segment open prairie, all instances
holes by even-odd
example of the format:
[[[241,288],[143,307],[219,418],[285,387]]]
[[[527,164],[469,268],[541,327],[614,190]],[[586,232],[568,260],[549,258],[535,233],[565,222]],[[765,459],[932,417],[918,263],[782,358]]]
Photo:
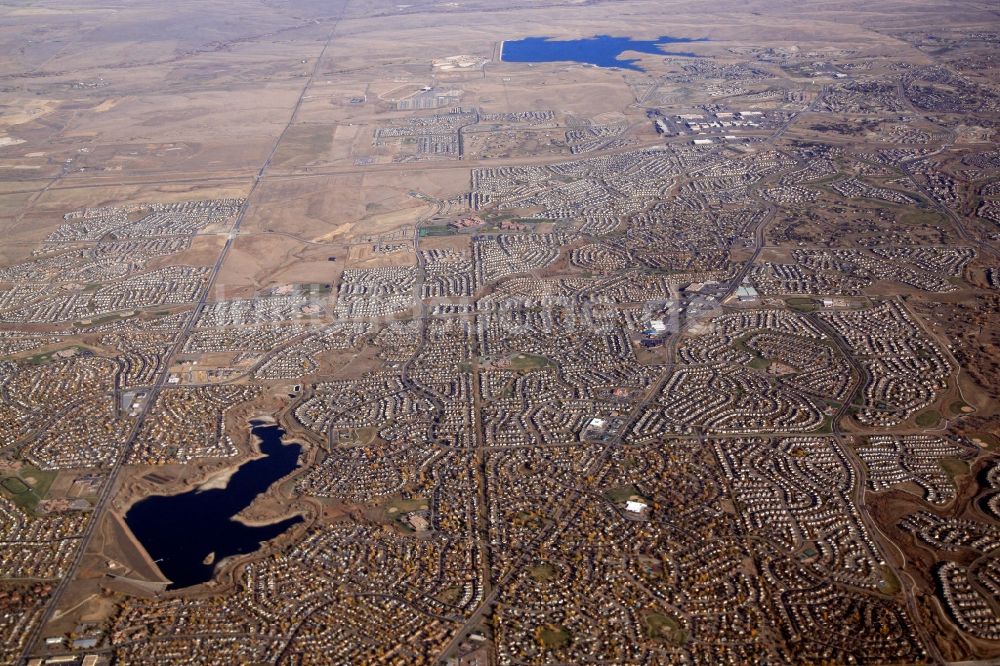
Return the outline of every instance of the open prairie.
[[[0,5],[0,664],[9,664],[589,664],[987,664],[1000,658],[1000,10],[994,2],[868,1],[400,0],[12,0]]]

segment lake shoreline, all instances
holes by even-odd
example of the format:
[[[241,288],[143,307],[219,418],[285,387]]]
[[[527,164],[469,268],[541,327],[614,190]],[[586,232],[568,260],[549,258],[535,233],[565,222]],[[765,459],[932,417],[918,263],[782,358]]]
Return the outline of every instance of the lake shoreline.
[[[213,578],[220,564],[235,557],[251,555],[260,550],[264,543],[278,537],[295,525],[305,521],[301,512],[266,520],[248,520],[239,516],[260,496],[299,467],[302,443],[284,441],[285,431],[274,420],[256,417],[250,421],[251,433],[258,441],[259,454],[218,472],[194,488],[171,495],[152,495],[133,504],[124,515],[126,525],[152,561],[157,562],[163,575],[174,582],[169,589],[176,589],[207,582]]]

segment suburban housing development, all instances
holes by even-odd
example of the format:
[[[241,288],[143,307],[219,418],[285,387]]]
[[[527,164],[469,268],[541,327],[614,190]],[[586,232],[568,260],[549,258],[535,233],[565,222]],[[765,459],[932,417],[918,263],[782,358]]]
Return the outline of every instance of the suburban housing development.
[[[474,666],[585,664],[990,664],[1000,660],[1000,21],[994,2],[735,2],[700,5],[661,0],[394,2],[209,0],[192,4],[42,0],[1,6],[0,13],[0,287],[0,664],[106,666],[114,664],[376,664]]]

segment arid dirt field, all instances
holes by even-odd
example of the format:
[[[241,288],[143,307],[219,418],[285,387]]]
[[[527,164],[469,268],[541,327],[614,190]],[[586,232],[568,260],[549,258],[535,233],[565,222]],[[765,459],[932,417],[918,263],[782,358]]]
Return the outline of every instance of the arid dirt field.
[[[200,0],[196,2],[10,0],[0,12],[0,664],[667,664],[988,664],[1000,659],[1000,10],[994,1],[524,1]],[[585,58],[511,62],[508,43],[535,37],[585,46]],[[599,59],[614,37],[635,40]],[[165,506],[154,520],[134,507]]]

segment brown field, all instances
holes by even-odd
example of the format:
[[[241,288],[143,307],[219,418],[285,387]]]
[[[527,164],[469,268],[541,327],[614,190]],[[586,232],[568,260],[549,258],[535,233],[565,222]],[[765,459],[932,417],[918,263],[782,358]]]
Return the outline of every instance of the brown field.
[[[980,564],[970,547],[941,554],[899,526],[914,512],[995,523],[977,504],[988,494],[976,477],[995,460],[1000,411],[1000,301],[990,271],[1000,271],[1000,235],[994,222],[977,215],[1000,171],[978,157],[997,147],[996,112],[918,109],[906,96],[893,109],[823,110],[823,94],[846,81],[893,80],[944,65],[985,90],[997,91],[995,2],[722,0],[713,4],[677,0],[238,0],[98,2],[96,0],[42,0],[0,6],[0,269],[29,260],[67,214],[81,209],[223,198],[247,198],[242,214],[200,231],[176,254],[151,258],[143,267],[212,266],[206,303],[273,293],[277,287],[319,285],[332,311],[345,269],[408,268],[419,282],[426,267],[417,250],[471,251],[476,233],[497,233],[500,223],[544,210],[540,203],[513,212],[486,206],[484,228],[451,233],[446,224],[471,213],[472,169],[550,165],[577,159],[612,158],[640,148],[691,147],[694,134],[660,136],[652,120],[748,108],[788,116],[788,125],[747,130],[739,141],[714,144],[726,161],[750,157],[771,149],[799,157],[750,187],[746,199],[767,213],[762,225],[720,242],[728,281],[752,258],[755,263],[795,264],[797,252],[847,248],[975,246],[977,256],[960,272],[948,277],[950,292],[877,278],[843,298],[847,310],[898,298],[953,367],[933,401],[881,431],[847,415],[810,433],[834,441],[887,432],[981,439],[985,448],[967,461],[945,459],[958,498],[944,506],[923,499],[923,486],[908,479],[879,492],[851,487],[850,500],[893,576],[882,591],[831,587],[893,605],[931,646],[929,661],[1000,659],[1000,642],[976,639],[951,619],[935,589],[934,567],[946,560]],[[513,517],[492,504],[493,474],[526,444],[497,449],[481,444],[482,418],[468,446],[422,432],[417,421],[438,407],[434,371],[467,373],[470,409],[484,411],[479,348],[444,370],[422,362],[424,328],[400,357],[386,320],[423,325],[431,307],[419,301],[389,313],[351,341],[311,352],[313,365],[292,358],[291,367],[309,368],[301,376],[253,374],[272,352],[175,351],[140,390],[155,392],[155,381],[177,372],[185,383],[262,386],[260,397],[224,412],[238,455],[183,464],[103,463],[112,480],[47,622],[27,629],[33,638],[68,633],[84,621],[108,633],[129,603],[214,602],[230,594],[249,609],[247,589],[276,591],[268,613],[289,612],[283,584],[253,577],[248,561],[273,563],[328,527],[356,529],[358,544],[378,543],[348,578],[331,566],[315,574],[339,604],[360,608],[377,596],[379,632],[396,622],[384,608],[405,608],[406,627],[433,627],[401,646],[357,656],[357,661],[495,663],[496,642],[506,637],[493,623],[504,607],[520,609],[506,587],[531,579],[531,604],[575,593],[584,577],[606,570],[640,590],[678,573],[683,563],[654,554],[659,573],[640,572],[630,535],[592,548],[586,540],[615,532],[619,511],[578,511],[562,501],[609,501],[590,487],[598,478],[659,473],[638,464],[574,458],[579,441],[554,442],[551,457],[508,467],[537,484],[531,502],[549,502],[544,519]],[[304,445],[300,468],[258,497],[240,516],[248,524],[297,514],[306,518],[296,527],[255,554],[225,562],[214,581],[180,593],[158,593],[159,572],[120,517],[141,497],[185,491],[214,477],[217,483],[257,453],[247,431],[247,419],[268,414]],[[128,364],[144,362],[145,349],[121,351],[117,328],[191,309],[203,292],[138,312],[111,312],[107,329],[67,321],[0,325],[11,337],[27,332],[57,336],[0,358],[13,366],[77,344],[116,361],[113,382],[98,394],[112,406],[121,398]],[[676,45],[696,58],[627,53],[643,71],[571,63],[509,63],[498,60],[502,41],[536,36],[570,39],[602,34],[651,39],[664,35],[710,40]],[[645,662],[710,659],[698,651],[731,619],[666,609],[666,595],[638,593],[606,602],[654,644]],[[798,631],[748,628],[779,608],[760,588],[738,587],[741,652],[714,655],[737,663],[765,645],[768,661],[865,661],[865,654],[824,647],[807,654]],[[321,382],[360,382],[378,373],[400,378],[375,397],[359,393],[335,408],[345,414],[392,413],[390,421],[336,438],[309,430],[295,411]],[[571,261],[572,251],[625,238],[626,227],[578,234],[584,215],[535,221],[514,233],[575,235],[542,267],[515,271],[522,278],[568,283],[610,277],[618,269],[584,268]],[[291,646],[326,605],[296,607],[294,621],[269,624],[264,612],[250,633],[235,618],[245,606],[205,631],[227,637],[273,640],[266,653],[278,663],[304,659]],[[724,515],[705,544],[735,544],[741,570],[760,573],[763,558],[732,531],[745,507],[691,479],[656,492],[657,503],[672,492],[699,493],[700,512]],[[557,623],[518,627],[530,650],[509,663],[577,663],[588,639],[572,612]],[[835,174],[799,184],[812,198],[775,204],[764,191],[804,164],[799,148],[814,143],[828,147]],[[455,130],[455,142],[405,132],[437,115],[552,112],[548,120],[471,122]],[[874,163],[874,151],[922,151],[941,177],[960,183],[941,205],[911,177],[903,158]],[[342,454],[363,456],[340,470],[366,502],[310,494],[316,487],[298,482]],[[556,405],[559,363],[538,352],[510,364],[528,389]],[[767,293],[753,305],[733,304],[732,312],[775,306],[785,312],[823,313],[822,293]],[[621,336],[629,353],[651,376],[679,362],[666,347],[638,347],[639,327]],[[435,591],[431,579],[408,580],[420,557],[435,559],[435,573],[454,575],[450,559],[459,547],[463,584]],[[833,186],[849,177],[914,199],[901,204],[870,197],[841,195]],[[420,535],[439,550],[423,554],[400,514],[429,511],[441,534]],[[656,383],[646,377],[628,385],[614,415],[626,419]],[[654,507],[647,533],[668,534],[691,516]],[[34,432],[0,446],[0,459],[18,461],[33,444]],[[659,197],[677,199],[697,178],[682,167]],[[469,467],[462,493],[435,466],[440,460]],[[790,527],[794,549],[781,545],[767,557],[797,553],[819,538]],[[679,441],[701,443],[706,461],[714,454],[702,427],[673,431]],[[476,495],[478,506],[440,512],[440,497]],[[471,297],[448,296],[456,308],[492,293],[500,283],[477,284]],[[677,275],[628,260],[626,269],[664,279]],[[466,644],[471,629],[484,632],[484,662]],[[608,144],[573,141],[571,135],[607,131]],[[573,561],[559,561],[556,544],[580,543]],[[777,383],[795,368],[775,360],[767,377]],[[557,522],[569,516],[595,522],[587,533]],[[51,496],[67,496],[70,473],[60,472]],[[365,587],[366,567],[383,566],[375,590]],[[572,482],[553,490],[545,484],[572,468]],[[820,567],[802,576],[818,586],[830,583]],[[469,533],[452,538],[452,525],[470,519]],[[466,609],[450,606],[466,592],[477,595]],[[502,539],[513,546],[502,558],[489,550]],[[601,176],[601,185],[620,188],[619,173]],[[475,321],[473,310],[455,311],[453,322]],[[7,374],[0,374],[0,407],[6,408]],[[181,625],[164,630],[186,637],[197,631]],[[981,36],[951,47],[950,35]],[[117,652],[111,637],[101,644],[102,653]],[[540,430],[538,414],[519,420]],[[407,458],[420,445],[434,454]],[[215,368],[235,368],[231,376],[212,375]],[[451,68],[457,55],[475,64]]]

